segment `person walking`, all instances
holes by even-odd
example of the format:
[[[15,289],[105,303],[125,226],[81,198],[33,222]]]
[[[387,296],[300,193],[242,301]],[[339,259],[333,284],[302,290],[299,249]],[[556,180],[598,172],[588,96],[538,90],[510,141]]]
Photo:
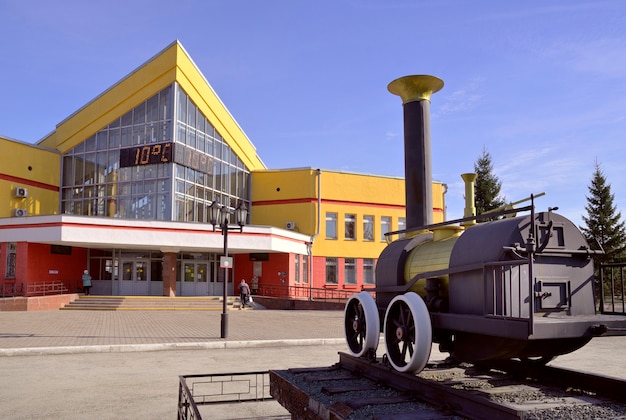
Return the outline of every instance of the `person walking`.
[[[90,293],[91,283],[91,279],[92,279],[87,269],[85,269],[83,274],[82,277],[83,288],[85,295],[89,295]]]
[[[242,279],[239,285],[239,286],[241,305],[239,309],[245,307],[247,302],[248,302],[248,298],[250,294],[250,289],[248,285],[244,279]]]

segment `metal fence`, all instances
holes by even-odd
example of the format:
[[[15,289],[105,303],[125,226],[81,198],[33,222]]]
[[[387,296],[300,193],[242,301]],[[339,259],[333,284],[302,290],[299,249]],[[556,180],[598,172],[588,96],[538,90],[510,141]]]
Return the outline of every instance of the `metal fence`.
[[[268,371],[195,375],[184,375],[179,377],[178,419],[202,419],[198,406],[216,404],[223,404],[247,402],[260,402],[274,399],[270,394],[270,383]]]
[[[607,314],[626,314],[626,290],[625,286],[626,280],[626,263],[609,263],[605,264],[600,264],[599,271],[599,291],[600,303],[599,312]]]
[[[64,283],[59,281],[60,282],[47,282],[28,284],[25,288],[23,283],[18,285],[13,283],[0,285],[0,297],[17,297],[22,296],[26,297],[35,296],[44,296],[68,293],[68,289]]]

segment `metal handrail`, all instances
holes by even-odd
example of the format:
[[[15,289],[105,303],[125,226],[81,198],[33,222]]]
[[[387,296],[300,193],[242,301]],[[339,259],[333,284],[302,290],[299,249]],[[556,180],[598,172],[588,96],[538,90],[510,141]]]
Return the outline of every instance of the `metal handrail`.
[[[44,282],[28,284],[25,288],[23,284],[17,285],[14,283],[0,285],[0,293],[1,297],[17,297],[22,296],[26,297],[55,295],[67,293],[69,290],[63,281],[56,281],[54,282]]]
[[[68,288],[66,287],[64,283],[59,281],[60,282],[53,282],[35,283],[27,285],[25,296],[41,296],[63,294],[68,292]]]
[[[7,283],[0,285],[0,297],[4,298],[8,297],[24,296],[23,288],[23,284],[18,285],[14,283]]]
[[[329,302],[346,302],[353,294],[363,290],[374,290],[373,284],[371,289],[363,287],[352,290],[329,288],[314,288],[307,286],[288,285],[276,284],[263,284],[259,286],[257,294],[263,296],[294,299],[306,299]]]

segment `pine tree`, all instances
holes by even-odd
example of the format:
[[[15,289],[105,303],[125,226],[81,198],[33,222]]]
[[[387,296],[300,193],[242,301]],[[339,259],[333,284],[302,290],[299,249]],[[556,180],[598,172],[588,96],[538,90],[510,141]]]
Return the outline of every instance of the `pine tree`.
[[[501,183],[498,178],[493,173],[493,168],[491,156],[487,150],[483,148],[482,154],[477,160],[474,165],[474,170],[477,175],[475,183],[475,205],[477,214],[479,215],[493,209],[503,206],[505,203],[505,199],[499,196],[501,188]]]
[[[606,178],[597,161],[596,162],[591,184],[588,188],[590,195],[586,197],[588,204],[584,207],[587,212],[587,216],[582,216],[585,226],[580,229],[592,246],[597,241],[605,252],[605,254],[593,256],[597,267],[597,263],[618,262],[624,261],[626,256],[626,229],[623,221],[621,221],[621,212],[617,211],[614,205],[614,194],[611,193],[611,185],[607,183]]]

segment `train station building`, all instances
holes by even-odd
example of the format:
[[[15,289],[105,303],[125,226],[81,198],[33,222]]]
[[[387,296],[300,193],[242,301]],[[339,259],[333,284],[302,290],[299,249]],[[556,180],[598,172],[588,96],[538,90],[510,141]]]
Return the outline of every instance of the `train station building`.
[[[49,134],[35,144],[0,135],[0,290],[3,295],[33,295],[47,288],[72,293],[82,292],[81,274],[87,268],[93,279],[92,294],[151,296],[222,296],[227,273],[227,294],[237,294],[236,285],[243,277],[261,294],[307,297],[326,291],[359,291],[375,284],[375,261],[386,244],[385,233],[405,228],[405,179],[314,168],[266,168],[256,149],[180,43],[176,41],[55,126]],[[444,221],[446,184],[433,182],[434,222]],[[225,233],[211,213],[218,209],[229,214],[229,228]],[[233,263],[229,266],[224,256],[225,246]],[[243,220],[237,220],[237,210],[242,210]]]

